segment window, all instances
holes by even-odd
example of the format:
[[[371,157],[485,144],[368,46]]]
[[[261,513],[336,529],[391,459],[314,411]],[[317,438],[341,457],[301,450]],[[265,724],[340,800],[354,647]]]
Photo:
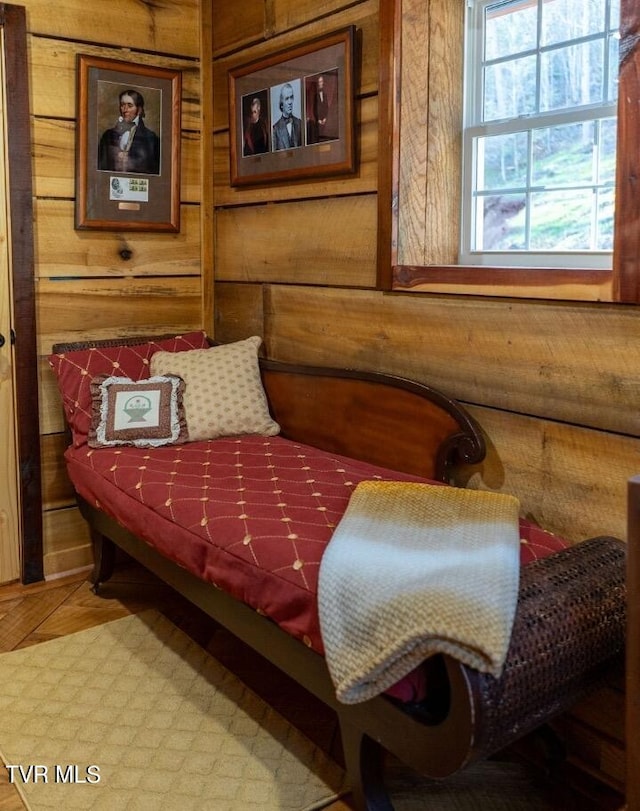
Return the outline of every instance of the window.
[[[613,244],[618,56],[619,0],[467,0],[465,58],[462,219],[460,263],[536,267],[611,268]]]

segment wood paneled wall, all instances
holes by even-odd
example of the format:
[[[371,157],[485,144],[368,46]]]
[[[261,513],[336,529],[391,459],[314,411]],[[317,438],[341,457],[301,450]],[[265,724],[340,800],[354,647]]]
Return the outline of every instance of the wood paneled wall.
[[[549,301],[537,290],[535,298],[506,298],[497,287],[488,298],[473,290],[384,293],[376,289],[378,210],[378,149],[379,66],[389,64],[380,47],[378,0],[310,2],[246,0],[241,16],[232,0],[215,0],[213,68],[214,104],[215,334],[222,342],[262,334],[267,354],[277,359],[387,371],[430,383],[464,402],[485,431],[489,453],[483,464],[461,472],[459,484],[516,494],[526,516],[575,542],[600,533],[626,537],[626,481],[640,469],[640,314],[637,307],[589,301]],[[236,189],[229,187],[227,69],[352,22],[358,29],[357,111],[358,171],[353,177]],[[458,183],[459,169],[446,163],[458,136],[458,109],[434,115],[449,80],[460,73],[461,39],[446,32],[459,29],[463,3],[449,0],[409,0],[411,43],[423,60],[424,85],[429,87],[429,120],[402,121],[413,127],[411,172],[405,163],[406,187],[415,187],[414,208],[401,214],[397,239],[403,254],[424,261],[452,261],[450,236],[459,218],[448,191]],[[576,760],[604,782],[621,789],[624,772],[622,698],[619,681],[561,721]],[[429,228],[440,240],[425,240]],[[418,208],[421,227],[414,228]]]
[[[200,53],[207,36],[207,14],[201,15],[199,0],[165,0],[161,5],[122,0],[116,6],[97,0],[70,0],[53,8],[47,0],[23,0],[27,15],[35,206],[35,257],[40,385],[40,424],[43,470],[45,574],[49,577],[88,565],[91,561],[87,530],[77,511],[61,457],[65,446],[60,399],[46,357],[54,342],[123,334],[177,331],[203,326],[202,237],[211,245],[200,172],[203,141],[211,153],[211,144],[202,127]],[[80,53],[181,70],[183,78],[182,102],[181,229],[178,234],[127,233],[74,230],[76,98],[76,55]],[[132,253],[127,261],[120,254],[125,245]],[[210,32],[205,51],[211,51]]]
[[[378,155],[379,14],[377,0],[302,5],[286,0],[266,4],[251,0],[239,20],[233,3],[223,0],[215,5],[213,62],[216,337],[225,341],[257,331],[264,336],[267,353],[279,359],[382,369],[432,383],[468,405],[486,431],[490,452],[484,464],[462,474],[467,485],[515,493],[521,500],[524,513],[574,542],[599,532],[625,536],[626,480],[640,467],[640,418],[636,404],[640,383],[640,324],[637,307],[602,303],[520,299],[466,294],[384,293],[376,290]],[[229,186],[227,70],[231,67],[350,23],[358,28],[357,97],[358,172],[352,177],[235,189]],[[436,77],[429,100],[436,107],[442,75],[460,75],[460,37],[452,37],[456,47],[417,47],[414,40],[433,43],[459,27],[460,10],[441,0],[412,0],[408,4],[414,36],[408,43],[424,59],[423,74]],[[442,196],[449,200],[450,174],[438,163],[437,154],[448,154],[459,116],[455,112],[418,122],[412,160],[414,182],[430,197],[420,208],[424,222],[437,220],[428,213]],[[428,248],[411,224],[415,219],[409,210],[400,218],[398,240],[404,251],[428,256]]]

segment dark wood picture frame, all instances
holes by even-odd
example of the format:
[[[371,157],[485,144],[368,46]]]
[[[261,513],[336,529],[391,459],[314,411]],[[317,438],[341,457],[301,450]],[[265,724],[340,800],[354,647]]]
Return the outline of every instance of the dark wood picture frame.
[[[180,228],[180,141],[181,71],[79,54],[77,58],[77,109],[78,131],[76,154],[76,229],[177,232]],[[133,127],[122,105],[129,103],[139,115]]]
[[[618,156],[625,155],[630,167],[624,179],[617,179],[614,231],[620,241],[626,241],[630,248],[624,252],[614,244],[613,269],[537,268],[458,264],[457,259],[431,261],[430,257],[411,265],[403,255],[402,245],[429,246],[423,227],[428,220],[439,228],[456,221],[451,209],[460,210],[458,201],[460,158],[452,150],[442,153],[436,141],[460,147],[462,114],[457,102],[446,95],[453,89],[457,95],[462,90],[463,6],[441,3],[442,19],[439,11],[429,28],[435,43],[444,40],[458,48],[449,68],[455,71],[446,87],[437,81],[426,83],[430,54],[437,60],[439,50],[415,38],[412,4],[402,0],[380,3],[381,56],[379,78],[379,105],[377,289],[419,295],[436,293],[561,300],[609,300],[603,292],[612,284],[612,301],[640,301],[640,283],[632,280],[640,275],[639,230],[634,227],[640,207],[637,183],[640,130],[637,126],[637,68],[629,57],[632,49],[631,36],[625,36],[626,25],[634,25],[630,33],[637,36],[638,12],[636,0],[621,0],[619,111],[619,122],[628,117],[631,126],[618,129]],[[430,104],[437,112],[432,120],[433,144],[416,144],[409,129],[402,126],[402,113],[410,121],[422,121]],[[433,162],[434,182],[425,183],[422,177],[425,162]],[[628,65],[629,92],[623,93],[624,65]],[[426,92],[430,86],[433,98]]]
[[[232,187],[353,173],[355,168],[354,107],[354,54],[355,26],[350,26],[233,69],[229,73],[230,146],[230,180]]]

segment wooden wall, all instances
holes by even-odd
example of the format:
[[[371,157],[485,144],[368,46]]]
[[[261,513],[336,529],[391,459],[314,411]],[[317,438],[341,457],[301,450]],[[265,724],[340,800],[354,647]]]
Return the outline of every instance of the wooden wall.
[[[46,0],[23,0],[27,15],[35,208],[35,257],[40,385],[40,424],[43,472],[45,574],[50,577],[90,564],[87,531],[77,511],[61,458],[65,445],[60,400],[46,358],[54,342],[120,334],[177,331],[202,327],[202,228],[206,230],[201,182],[201,105],[200,38],[206,36],[206,14],[201,25],[199,0],[165,0],[161,5],[122,0],[116,4],[93,0],[72,0],[53,6]],[[183,82],[182,105],[181,226],[179,234],[124,233],[74,230],[76,95],[76,53],[182,70]],[[132,253],[127,261],[119,254],[125,245]]]
[[[224,341],[255,332],[263,335],[268,354],[279,359],[355,366],[390,371],[429,382],[466,403],[485,429],[490,449],[486,463],[463,474],[465,484],[516,493],[529,516],[574,542],[602,532],[624,537],[626,480],[640,468],[640,413],[636,405],[640,386],[640,321],[637,307],[599,302],[554,301],[527,299],[443,293],[384,293],[376,289],[378,90],[378,0],[309,4],[278,0],[265,6],[258,0],[248,0],[242,19],[236,19],[234,3],[217,1],[214,23],[214,157],[216,337]],[[353,177],[239,189],[229,186],[227,72],[230,67],[353,22],[358,27],[360,48],[356,103],[359,164]],[[417,163],[415,173],[435,200],[440,173]],[[447,49],[432,49],[440,77]],[[416,230],[413,215],[411,227],[419,240],[425,224]],[[399,241],[407,252],[407,234],[400,232]],[[444,4],[425,0],[424,7]]]
[[[459,484],[516,494],[527,517],[575,542],[597,534],[626,535],[626,481],[640,469],[640,315],[638,307],[599,302],[546,300],[538,289],[534,298],[509,298],[492,289],[490,297],[458,287],[456,291],[386,293],[376,289],[379,105],[379,17],[378,0],[309,2],[246,0],[241,16],[231,0],[215,0],[213,67],[214,98],[215,330],[218,340],[233,340],[252,334],[263,335],[267,354],[276,359],[388,371],[430,383],[464,402],[486,432],[488,451],[485,463],[461,472]],[[356,88],[358,172],[352,177],[238,189],[229,186],[227,69],[347,24],[358,26],[359,52]],[[449,149],[458,137],[456,115],[434,117],[441,131],[418,133],[429,149],[416,148],[412,176],[425,203],[417,231],[413,214],[401,218],[398,242],[405,254],[428,256],[429,245],[412,243],[421,240],[444,209],[433,210],[436,201],[450,202]],[[563,723],[582,764],[610,785],[621,788],[624,768],[620,690],[615,685]],[[461,38],[455,36],[446,46],[438,20],[460,21],[450,0],[424,0],[411,2],[413,42],[431,40],[423,76],[446,77],[459,70]],[[432,261],[451,261],[444,253]]]

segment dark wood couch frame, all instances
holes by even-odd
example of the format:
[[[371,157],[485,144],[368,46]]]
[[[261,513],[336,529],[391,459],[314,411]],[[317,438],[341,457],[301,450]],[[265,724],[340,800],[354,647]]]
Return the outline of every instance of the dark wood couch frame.
[[[95,553],[95,567],[92,577],[96,590],[113,572],[116,546],[121,548],[332,708],[338,717],[347,772],[356,807],[376,811],[392,809],[383,782],[383,757],[386,750],[417,771],[434,778],[444,778],[480,756],[492,753],[566,707],[588,686],[597,681],[604,663],[619,651],[620,641],[608,629],[605,650],[594,651],[595,659],[576,676],[559,676],[560,686],[543,687],[524,685],[518,675],[515,689],[510,683],[481,676],[448,657],[434,657],[428,679],[433,689],[417,713],[383,696],[355,705],[339,704],[324,659],[255,611],[172,563],[96,508],[79,499],[80,511],[90,525]],[[286,437],[347,456],[447,482],[456,464],[480,462],[486,453],[480,429],[459,404],[426,385],[391,376],[338,369],[294,366],[261,359],[262,376],[271,411]],[[64,351],[113,342],[56,345],[53,351]],[[524,648],[515,655],[535,660],[527,634]],[[548,601],[549,595],[537,584],[534,591]],[[519,694],[527,692],[525,703]]]

